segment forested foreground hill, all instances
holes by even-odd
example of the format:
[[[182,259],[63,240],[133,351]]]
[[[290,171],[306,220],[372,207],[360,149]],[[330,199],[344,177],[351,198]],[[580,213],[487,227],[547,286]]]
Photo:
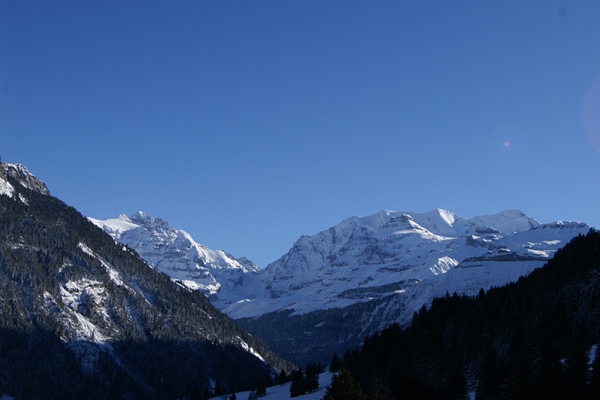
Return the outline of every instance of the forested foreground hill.
[[[19,399],[38,398],[74,399],[165,398],[199,397],[217,386],[225,391],[251,390],[268,381],[273,371],[292,370],[293,366],[273,354],[261,340],[246,333],[227,317],[215,309],[202,294],[177,285],[167,276],[149,267],[133,250],[117,243],[73,208],[39,190],[31,190],[11,174],[0,171],[0,341],[0,394],[9,394]]]
[[[346,353],[343,362],[363,391],[377,398],[412,399],[438,399],[467,398],[467,394],[476,394],[477,399],[571,399],[600,399],[600,356],[596,356],[597,346],[600,341],[600,233],[592,230],[586,235],[576,237],[562,249],[543,267],[509,285],[481,292],[475,297],[453,295],[435,300],[428,311],[424,308],[415,314],[411,325],[406,330],[393,326],[366,339],[361,349]]]

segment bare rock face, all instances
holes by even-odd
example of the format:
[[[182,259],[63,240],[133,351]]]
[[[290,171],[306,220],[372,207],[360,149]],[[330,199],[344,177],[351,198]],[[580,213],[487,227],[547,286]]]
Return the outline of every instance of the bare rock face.
[[[5,180],[7,176],[9,176],[16,180],[23,186],[45,195],[50,195],[50,192],[45,183],[40,180],[32,174],[29,171],[23,164],[0,163],[0,178]]]

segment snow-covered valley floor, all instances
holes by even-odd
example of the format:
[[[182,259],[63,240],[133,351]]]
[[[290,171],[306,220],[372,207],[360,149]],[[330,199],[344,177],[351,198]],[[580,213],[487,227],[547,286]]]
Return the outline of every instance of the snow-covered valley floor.
[[[331,383],[332,373],[328,372],[325,372],[319,375],[319,389],[314,392],[293,398],[300,400],[319,400],[323,398],[325,394],[327,386]],[[290,399],[290,382],[286,383],[287,384],[271,386],[266,389],[266,395],[259,398],[266,400],[286,400]],[[249,391],[235,393],[237,400],[247,400],[251,392]],[[212,398],[213,400],[230,399],[231,394],[220,396]]]

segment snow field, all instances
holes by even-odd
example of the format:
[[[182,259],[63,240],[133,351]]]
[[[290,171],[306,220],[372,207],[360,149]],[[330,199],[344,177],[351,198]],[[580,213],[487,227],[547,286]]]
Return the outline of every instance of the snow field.
[[[330,372],[325,372],[319,375],[319,388],[315,392],[296,397],[293,399],[304,400],[321,400],[325,394],[327,387],[331,382],[333,374]],[[275,385],[266,389],[266,395],[259,398],[266,400],[286,400],[290,399],[290,382],[280,385]],[[252,391],[247,391],[243,392],[235,393],[237,400],[247,400],[251,392]],[[228,395],[213,397],[212,400],[230,399],[231,394]]]

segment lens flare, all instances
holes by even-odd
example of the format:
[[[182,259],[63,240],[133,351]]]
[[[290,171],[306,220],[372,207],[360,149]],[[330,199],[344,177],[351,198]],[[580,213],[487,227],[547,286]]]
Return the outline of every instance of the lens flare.
[[[512,127],[496,128],[488,137],[488,152],[490,160],[496,165],[502,168],[512,169],[521,165],[527,160],[528,148],[528,138],[520,129]]]

